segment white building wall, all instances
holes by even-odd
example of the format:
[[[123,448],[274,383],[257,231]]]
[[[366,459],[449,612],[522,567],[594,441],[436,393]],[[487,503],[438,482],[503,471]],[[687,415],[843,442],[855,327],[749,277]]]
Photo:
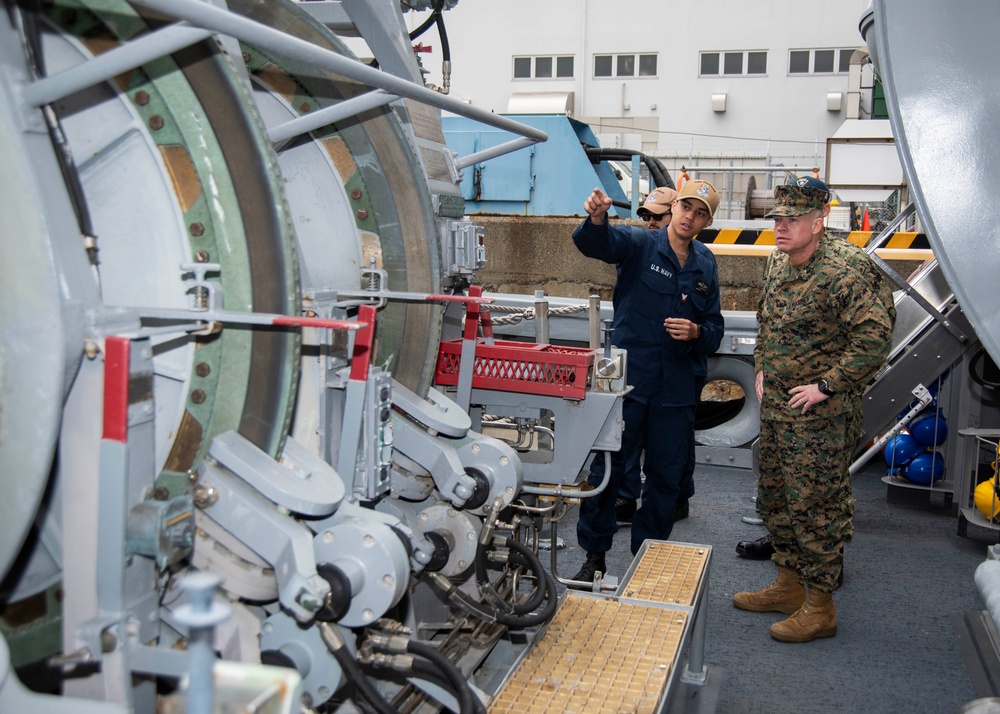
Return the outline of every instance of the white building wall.
[[[574,117],[592,123],[605,145],[632,145],[642,137],[642,149],[661,156],[706,158],[740,156],[784,157],[822,165],[826,139],[845,121],[848,74],[789,76],[789,50],[863,47],[857,24],[869,0],[719,0],[698,4],[668,0],[462,0],[445,15],[452,55],[451,95],[498,113],[506,113],[511,95],[516,92],[574,92]],[[767,71],[765,76],[699,77],[700,51],[767,51]],[[658,57],[656,77],[594,78],[594,54],[656,53]],[[574,55],[574,79],[513,80],[514,56]],[[434,53],[421,55],[431,83],[440,84],[440,42],[433,28],[419,40],[434,47]],[[827,110],[827,93],[842,94],[840,111]],[[712,111],[712,96],[726,94],[726,112]],[[427,14],[407,13],[404,18],[414,28]],[[640,134],[634,122],[652,128]]]

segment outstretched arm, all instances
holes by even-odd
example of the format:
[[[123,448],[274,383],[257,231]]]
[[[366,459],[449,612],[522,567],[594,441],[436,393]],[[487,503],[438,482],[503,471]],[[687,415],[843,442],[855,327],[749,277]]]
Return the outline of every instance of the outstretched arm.
[[[590,217],[591,222],[597,225],[601,225],[605,223],[607,213],[612,204],[612,199],[605,194],[601,189],[595,188],[591,195],[584,201],[584,208],[586,212]]]

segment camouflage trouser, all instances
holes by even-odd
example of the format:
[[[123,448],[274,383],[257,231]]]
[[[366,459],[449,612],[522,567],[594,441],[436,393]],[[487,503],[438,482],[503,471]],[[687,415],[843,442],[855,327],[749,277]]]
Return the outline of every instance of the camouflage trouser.
[[[849,465],[861,423],[850,412],[827,419],[799,422],[761,421],[758,496],[758,509],[773,540],[776,553],[772,558],[777,565],[796,570],[805,582],[823,591],[834,591],[843,564],[843,543],[853,535],[853,499],[850,486]]]
[[[860,408],[847,413],[848,422],[847,425],[847,435],[845,443],[846,456],[848,457],[848,467],[850,464],[850,458],[857,447],[857,443],[861,433],[863,422],[863,414]],[[851,482],[849,478],[846,485],[848,495],[849,517],[848,523],[843,534],[844,541],[849,542],[852,540],[854,531],[853,521],[855,502],[851,489]]]

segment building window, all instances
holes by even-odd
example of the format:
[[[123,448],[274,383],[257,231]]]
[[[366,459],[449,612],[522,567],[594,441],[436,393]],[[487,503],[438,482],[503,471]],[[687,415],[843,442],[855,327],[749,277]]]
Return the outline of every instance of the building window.
[[[574,56],[537,56],[533,57],[513,57],[513,79],[550,79],[554,77],[560,79],[572,79],[574,75]]]
[[[767,51],[726,51],[724,52],[701,52],[700,57],[700,76],[717,76],[721,74],[728,76],[749,76],[766,74]]]
[[[766,67],[767,53],[762,51],[747,52],[747,68],[746,73],[749,75],[761,75],[766,74]]]
[[[657,76],[657,54],[644,54],[638,56],[639,62],[639,76]]]
[[[853,57],[855,50],[851,49],[841,49],[839,52],[839,58],[838,73],[848,73],[849,71],[851,59]]]
[[[719,53],[715,52],[716,53],[702,53],[701,58],[701,64],[700,75],[719,75],[720,59]]]
[[[619,54],[615,55],[594,55],[594,77],[655,77],[657,73],[657,54]]]
[[[792,50],[789,53],[789,74],[811,75],[845,74],[849,71],[850,59],[854,52],[853,48],[832,49]]]

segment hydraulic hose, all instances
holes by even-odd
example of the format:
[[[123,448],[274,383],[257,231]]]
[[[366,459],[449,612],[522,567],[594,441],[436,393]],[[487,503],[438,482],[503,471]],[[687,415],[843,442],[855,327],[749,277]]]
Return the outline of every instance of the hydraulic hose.
[[[555,612],[558,594],[554,580],[546,571],[540,571],[545,586],[546,598],[546,603],[544,608],[535,613],[523,616],[507,615],[497,615],[497,621],[510,627],[525,628],[541,625],[551,619]]]
[[[437,16],[440,14],[445,0],[439,0],[438,2],[434,2],[432,6],[432,12],[419,26],[409,33],[409,39],[413,40],[419,37],[433,25],[436,23]]]
[[[659,159],[647,155],[641,152],[625,149],[621,149],[590,147],[584,147],[586,155],[590,158],[592,162],[612,160],[631,160],[633,155],[638,155],[649,170],[650,174],[657,186],[675,188],[674,182],[665,167]]]
[[[326,622],[317,622],[321,637],[331,653],[356,687],[358,692],[366,699],[379,714],[400,714],[377,691],[368,679],[357,662],[348,650],[346,644],[336,627]]]
[[[41,109],[62,175],[84,244],[85,250],[99,283],[99,274],[95,271],[98,264],[96,235],[76,163],[60,120],[51,105],[45,105]],[[44,61],[44,55],[41,49],[41,33],[37,16],[34,12],[26,11],[19,2],[16,6],[15,17],[22,35],[22,45],[33,79],[39,79],[47,75]]]
[[[529,567],[533,570],[540,585],[544,587],[544,594],[547,599],[545,607],[540,611],[534,614],[526,614],[516,605],[510,608],[508,612],[495,611],[495,621],[512,627],[525,628],[534,626],[544,623],[553,616],[556,607],[557,593],[554,581],[543,568],[537,557],[527,548],[508,537],[504,545],[517,553],[529,563]],[[486,548],[481,545],[477,551],[476,562],[477,579],[482,586],[487,589],[487,593],[493,593],[496,600],[500,599],[490,585],[486,571]]]
[[[485,709],[478,697],[470,689],[466,678],[457,666],[437,649],[425,643],[415,640],[409,640],[407,644],[407,652],[428,660],[439,674],[443,675],[451,685],[458,700],[461,714],[485,714]],[[416,670],[417,664],[416,660],[414,664]]]
[[[535,586],[530,595],[522,604],[514,603],[513,609],[516,614],[525,614],[533,611],[541,604],[545,594],[545,588],[543,582],[545,575],[541,562],[530,548],[519,542],[509,539],[506,546],[517,553],[507,560],[515,563],[519,560],[523,560],[523,564],[534,573],[536,580]]]

